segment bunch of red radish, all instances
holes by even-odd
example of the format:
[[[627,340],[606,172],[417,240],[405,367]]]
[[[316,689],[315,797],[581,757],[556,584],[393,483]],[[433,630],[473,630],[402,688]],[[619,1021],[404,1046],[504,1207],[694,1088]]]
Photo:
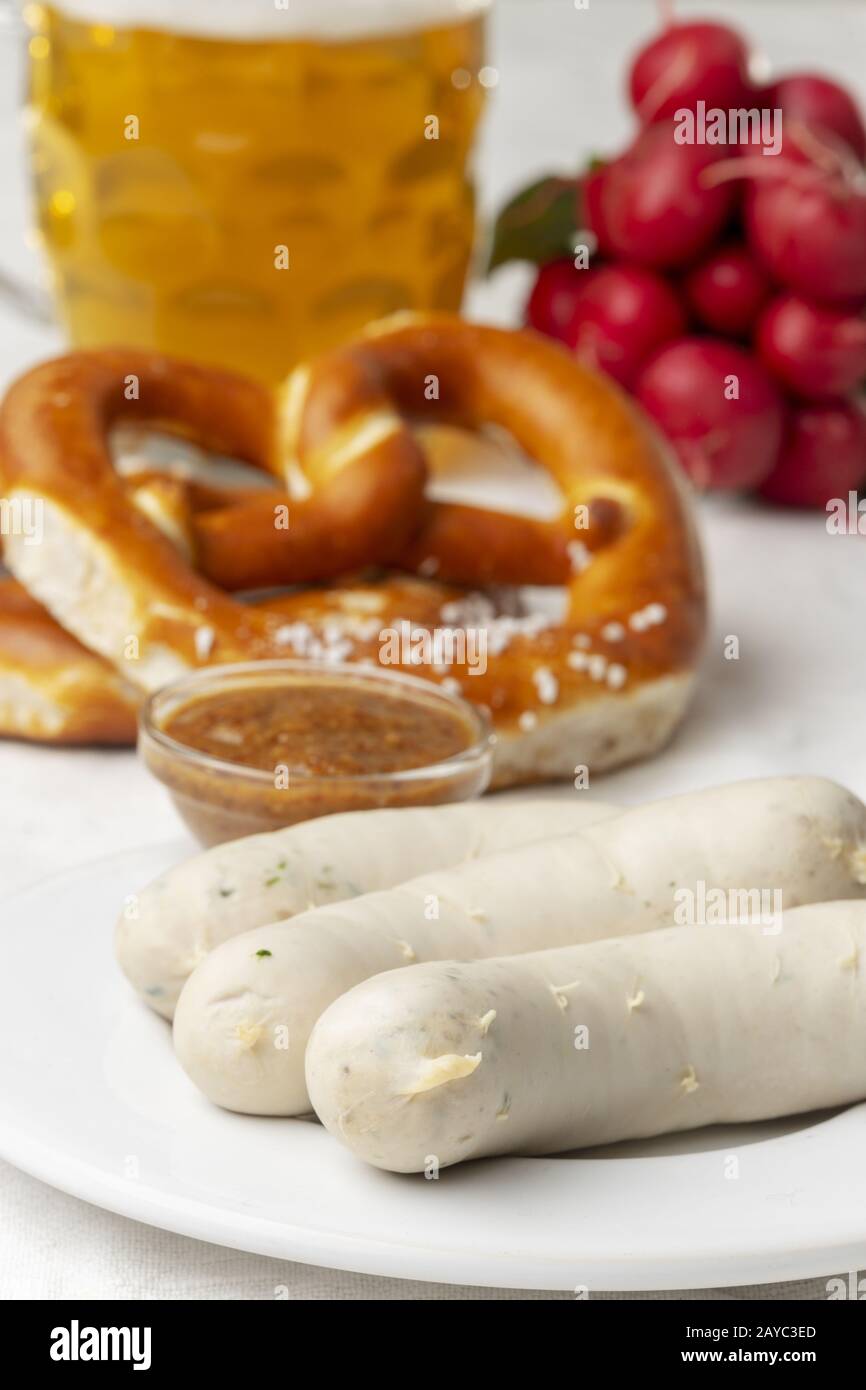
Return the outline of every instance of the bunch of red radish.
[[[702,487],[757,490],[771,500],[796,506],[821,506],[866,483],[866,421],[856,398],[866,379],[866,128],[854,99],[833,81],[809,73],[783,78],[768,88],[755,88],[749,77],[749,52],[741,36],[723,24],[674,22],[637,55],[630,72],[630,96],[642,128],[626,152],[586,174],[580,183],[575,231],[589,230],[596,245],[587,269],[579,256],[553,260],[541,268],[527,307],[528,323],[564,343],[633,393],[670,438],[687,473]],[[780,152],[766,155],[762,144],[677,143],[676,112],[699,109],[756,109],[782,113]]]

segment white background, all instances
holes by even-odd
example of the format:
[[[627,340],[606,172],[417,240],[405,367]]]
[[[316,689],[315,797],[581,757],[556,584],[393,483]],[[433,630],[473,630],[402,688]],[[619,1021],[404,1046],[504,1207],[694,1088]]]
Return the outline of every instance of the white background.
[[[714,610],[703,681],[691,718],[673,747],[655,761],[604,779],[604,799],[635,801],[734,777],[805,770],[838,778],[866,797],[866,762],[862,734],[866,677],[866,537],[829,537],[821,515],[788,516],[750,503],[715,500],[701,507]],[[518,1297],[365,1279],[239,1254],[151,1230],[86,1206],[0,1164],[0,1296],[268,1298],[283,1284],[294,1298]],[[627,139],[632,122],[621,92],[626,57],[655,25],[651,0],[590,0],[589,10],[577,11],[570,0],[502,0],[493,25],[490,61],[501,76],[488,113],[479,160],[482,206],[488,213],[529,176],[575,167],[590,153],[613,151]],[[176,836],[180,827],[160,787],[139,768],[132,753],[60,752],[4,743],[0,748],[0,929],[13,927],[1,901],[8,893],[83,860]],[[729,0],[679,8],[738,20],[778,69],[819,65],[863,92],[866,13],[858,0]],[[22,92],[20,41],[0,25],[0,268],[34,280],[39,272],[36,250],[26,234],[27,204],[20,115],[14,104]],[[0,306],[0,385],[61,343],[55,331],[29,323]],[[503,323],[514,322],[527,281],[523,268],[512,268],[472,292],[473,313]],[[728,633],[740,638],[740,661],[722,660],[722,641]],[[800,1296],[824,1296],[823,1283],[793,1290]]]

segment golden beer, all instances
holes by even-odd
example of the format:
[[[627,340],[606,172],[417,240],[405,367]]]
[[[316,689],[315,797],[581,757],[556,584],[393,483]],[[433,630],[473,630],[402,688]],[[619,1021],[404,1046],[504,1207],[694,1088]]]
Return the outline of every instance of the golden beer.
[[[50,260],[58,304],[74,345],[130,343],[227,365],[271,381],[278,378],[298,359],[338,342],[369,321],[400,309],[458,309],[473,243],[475,205],[468,161],[485,94],[480,80],[485,0],[211,0],[58,0],[55,4],[25,6],[31,37],[30,123],[39,228]]]

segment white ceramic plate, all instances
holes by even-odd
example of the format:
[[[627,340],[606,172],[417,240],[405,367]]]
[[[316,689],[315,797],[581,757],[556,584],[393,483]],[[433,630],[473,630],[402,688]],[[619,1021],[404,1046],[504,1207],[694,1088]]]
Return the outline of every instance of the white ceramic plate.
[[[393,1176],[362,1166],[311,1121],[253,1119],[220,1112],[202,1099],[174,1063],[168,1026],[135,1000],[113,963],[112,924],[124,898],[179,856],[180,846],[161,846],[86,865],[0,905],[0,1152],[15,1164],[59,1188],[123,1215],[194,1237],[264,1254],[350,1270],[424,1280],[518,1288],[642,1290],[700,1287],[828,1275],[866,1266],[866,1107],[780,1124],[714,1131],[579,1157],[485,1161],[445,1170],[437,1181]]]

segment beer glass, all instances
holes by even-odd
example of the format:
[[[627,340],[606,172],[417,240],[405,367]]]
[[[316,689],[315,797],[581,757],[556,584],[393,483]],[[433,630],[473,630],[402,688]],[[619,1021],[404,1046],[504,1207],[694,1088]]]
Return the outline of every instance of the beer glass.
[[[338,342],[370,321],[399,309],[458,309],[475,233],[470,154],[483,103],[482,50],[486,0],[52,0],[24,6],[30,53],[29,122],[38,224],[51,270],[56,301],[73,344],[85,347],[127,343],[226,365],[271,381],[279,379],[295,361]]]

